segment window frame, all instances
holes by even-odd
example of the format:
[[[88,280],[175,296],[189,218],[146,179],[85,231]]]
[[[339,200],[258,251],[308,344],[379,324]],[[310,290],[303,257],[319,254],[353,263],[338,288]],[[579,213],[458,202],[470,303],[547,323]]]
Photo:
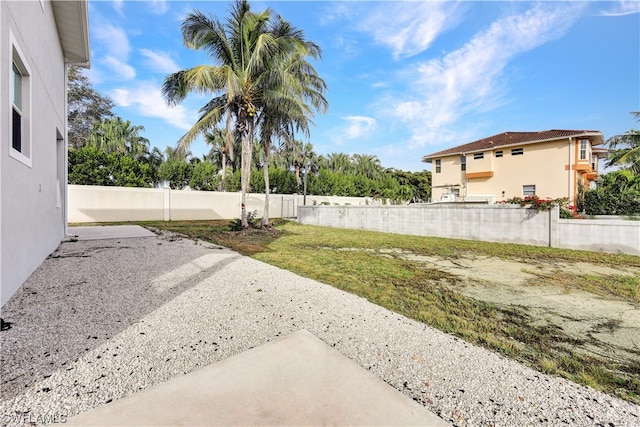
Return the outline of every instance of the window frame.
[[[498,158],[499,158],[503,157],[504,153],[503,154],[503,150],[497,150],[495,153],[495,157]]]
[[[524,153],[524,148],[520,147],[521,148],[512,148],[511,151],[511,155],[514,156],[519,155],[523,155]]]
[[[484,159],[484,152],[480,152],[482,153],[474,153],[473,158],[475,160]]]
[[[9,113],[11,116],[9,120],[9,156],[17,160],[27,166],[32,168],[32,152],[31,111],[32,103],[31,70],[21,49],[11,29],[9,32],[10,51],[9,60],[10,80],[9,97],[8,101],[9,105]],[[14,123],[16,109],[20,118],[20,150],[14,148]],[[15,90],[14,83],[14,67],[21,76],[20,89],[20,107],[14,101]]]
[[[584,138],[583,139],[579,139],[579,160],[581,161],[588,160],[587,156],[588,152],[588,139]]]
[[[523,185],[522,187],[522,191],[523,197],[531,196],[535,196],[536,194],[536,185],[534,184],[531,184],[527,185]],[[527,186],[529,191],[527,191],[526,192]],[[531,192],[532,189],[532,194],[530,194]]]
[[[435,159],[435,173],[441,173],[441,159]]]
[[[463,153],[460,157],[461,172],[462,171],[466,171],[466,155],[464,154]]]

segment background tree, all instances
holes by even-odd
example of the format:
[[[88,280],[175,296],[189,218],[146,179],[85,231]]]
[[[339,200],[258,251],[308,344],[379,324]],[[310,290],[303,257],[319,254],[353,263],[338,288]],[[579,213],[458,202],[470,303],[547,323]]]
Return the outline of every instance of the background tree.
[[[359,174],[367,177],[373,179],[380,177],[383,169],[380,161],[378,157],[374,155],[362,154],[353,154],[351,157],[351,161],[353,165],[353,170],[355,174]]]
[[[189,92],[214,93],[214,98],[201,108],[201,115],[197,122],[181,139],[180,145],[188,144],[198,135],[213,127],[225,116],[227,121],[227,129],[231,130],[230,119],[235,121],[234,132],[241,138],[242,144],[241,168],[242,172],[241,218],[243,227],[248,227],[246,207],[246,194],[249,190],[254,136],[265,107],[279,105],[292,93],[282,67],[276,63],[285,59],[288,52],[296,51],[301,56],[310,55],[309,46],[296,34],[275,32],[271,9],[253,14],[247,1],[241,0],[232,4],[229,17],[224,24],[197,11],[191,12],[184,21],[181,28],[185,45],[190,48],[207,52],[215,65],[202,65],[167,76],[163,85],[163,95],[168,103],[173,105],[182,101]]]
[[[118,153],[125,154],[134,158],[139,159],[149,154],[149,140],[139,135],[139,132],[144,130],[144,126],[133,126],[129,120],[125,121],[119,117],[115,116],[98,123],[95,123],[89,138],[85,145],[96,148],[107,153]]]
[[[92,130],[95,123],[99,123],[106,119],[113,117],[112,109],[115,105],[113,101],[109,98],[101,95],[93,89],[90,82],[83,69],[72,65],[68,70],[68,132],[69,146],[76,148],[84,146],[89,139]]]
[[[630,171],[636,175],[640,174],[640,130],[633,130],[633,129],[622,135],[614,136],[607,140],[607,144],[609,152],[609,157],[606,167],[619,166]],[[635,118],[640,122],[640,112],[633,112]]]
[[[608,173],[602,176],[596,189],[585,192],[584,197],[584,210],[587,215],[640,215],[640,175],[634,175],[630,170],[622,170]]]
[[[132,187],[151,187],[157,181],[149,164],[142,159],[138,160],[120,153],[107,153],[94,147],[86,146],[79,149],[70,148],[68,160],[69,169],[68,180],[69,184]]]

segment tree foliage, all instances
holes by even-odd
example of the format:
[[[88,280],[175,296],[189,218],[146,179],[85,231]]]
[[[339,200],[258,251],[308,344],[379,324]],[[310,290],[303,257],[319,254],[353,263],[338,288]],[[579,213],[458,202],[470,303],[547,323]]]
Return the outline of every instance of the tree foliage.
[[[620,215],[625,216],[640,215],[640,174],[634,175],[631,171],[625,170],[611,172],[602,176],[596,189],[587,191],[584,196],[584,209],[586,214],[591,215]]]
[[[68,72],[68,132],[69,146],[76,149],[84,146],[89,139],[94,124],[99,123],[106,119],[113,117],[112,109],[115,105],[111,99],[100,94],[92,88],[90,81],[82,69],[75,66],[70,66]]]
[[[607,140],[607,144],[609,152],[609,156],[607,164],[608,167],[614,166],[618,166],[630,171],[636,175],[640,174],[640,130],[633,129],[622,135],[617,135]],[[640,121],[640,112],[633,112],[634,117]]]
[[[188,14],[181,26],[184,43],[189,48],[206,52],[211,58],[213,65],[203,65],[174,73],[166,77],[163,86],[163,96],[169,104],[174,105],[182,101],[191,92],[212,94],[213,98],[200,109],[201,116],[193,126],[179,141],[180,146],[188,146],[196,136],[204,134],[212,129],[221,121],[225,121],[227,149],[231,148],[232,132],[242,140],[241,157],[242,224],[247,228],[246,195],[250,186],[253,145],[256,132],[261,127],[261,139],[267,146],[276,128],[283,126],[305,131],[312,112],[312,107],[319,108],[327,103],[322,95],[325,85],[306,58],[317,59],[321,53],[318,46],[305,40],[301,31],[275,15],[269,9],[258,13],[252,12],[247,0],[238,0],[230,7],[230,17],[223,23],[198,11]],[[265,148],[266,157],[269,151]]]
[[[139,159],[149,154],[149,140],[138,133],[144,130],[144,126],[133,126],[129,120],[128,121],[116,116],[94,124],[93,128],[88,140],[85,145],[90,146],[107,153],[121,153]]]
[[[151,187],[155,182],[153,170],[147,162],[135,159],[127,155],[119,153],[107,153],[93,147],[83,147],[79,149],[70,148],[68,160],[69,167],[68,184],[131,187]]]

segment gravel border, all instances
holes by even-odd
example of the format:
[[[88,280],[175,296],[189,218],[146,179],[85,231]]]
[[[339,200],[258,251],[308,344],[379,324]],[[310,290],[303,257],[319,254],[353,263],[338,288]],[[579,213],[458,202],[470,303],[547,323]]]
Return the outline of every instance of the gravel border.
[[[640,426],[640,407],[560,378],[545,375],[503,357],[385,309],[356,296],[241,255],[224,248],[163,233],[156,237],[70,242],[63,242],[1,310],[3,319],[12,323],[11,328],[0,333],[0,411],[3,425],[42,424],[56,422],[265,343],[298,330],[305,329],[453,425],[597,425]]]

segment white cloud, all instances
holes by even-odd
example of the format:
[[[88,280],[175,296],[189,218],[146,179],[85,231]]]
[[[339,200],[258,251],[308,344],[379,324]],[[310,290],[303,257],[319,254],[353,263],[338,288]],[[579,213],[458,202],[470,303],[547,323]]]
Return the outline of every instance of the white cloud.
[[[347,126],[343,130],[342,135],[347,139],[353,140],[368,136],[375,128],[376,124],[376,120],[370,117],[358,116],[347,116],[342,119],[348,122]]]
[[[104,65],[110,69],[115,73],[118,78],[126,80],[132,80],[136,77],[136,72],[134,68],[127,64],[112,56],[107,56],[99,62]]]
[[[159,118],[165,121],[172,126],[185,131],[190,129],[195,120],[195,114],[190,113],[182,104],[174,107],[169,107],[162,97],[161,88],[152,82],[140,81],[134,86],[126,88],[119,88],[114,90],[109,94],[116,104],[121,107],[133,109],[136,113],[143,116]]]
[[[173,60],[168,53],[164,52],[158,52],[147,49],[139,49],[139,51],[147,60],[147,64],[149,68],[156,72],[163,73],[174,73],[180,69],[176,63]]]
[[[96,41],[100,43],[101,48],[108,52],[108,55],[112,56],[122,61],[127,59],[131,49],[130,46],[127,35],[123,29],[109,24],[97,25],[94,30],[93,35],[95,35]]]
[[[361,29],[373,35],[375,42],[391,47],[394,58],[407,57],[415,55],[428,49],[439,34],[454,27],[459,23],[461,15],[459,2],[438,2],[428,1],[426,2],[384,2],[378,5],[370,16],[365,19]]]
[[[401,100],[386,99],[387,113],[398,119],[412,130],[411,145],[422,146],[429,142],[441,142],[449,135],[459,134],[459,125],[454,133],[450,127],[465,114],[494,108],[501,103],[501,96],[505,90],[503,72],[513,58],[563,35],[578,18],[585,3],[538,3],[523,13],[510,15],[496,21],[485,30],[477,34],[465,45],[441,58],[418,64],[414,75],[404,77],[415,83],[412,94]]]
[[[114,9],[118,12],[118,14],[122,16],[123,14],[123,6],[124,0],[113,0],[113,5]]]
[[[151,9],[150,7],[151,12],[158,15],[162,15],[166,13],[168,10],[168,6],[166,0],[151,0],[150,2]]]
[[[611,7],[609,9],[601,12],[602,15],[607,16],[619,16],[640,13],[640,1],[636,0],[620,0],[615,2],[611,2],[603,3]]]

